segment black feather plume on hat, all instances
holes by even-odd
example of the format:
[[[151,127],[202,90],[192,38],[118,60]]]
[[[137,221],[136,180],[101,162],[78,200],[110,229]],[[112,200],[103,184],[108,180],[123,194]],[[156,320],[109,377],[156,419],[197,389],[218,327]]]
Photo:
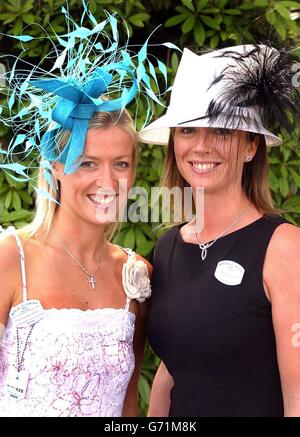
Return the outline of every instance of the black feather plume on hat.
[[[261,114],[264,126],[271,130],[276,127],[280,127],[291,133],[300,117],[300,92],[293,80],[295,73],[295,61],[285,49],[278,50],[268,45],[257,45],[245,53],[240,53],[230,50],[225,50],[216,57],[228,57],[233,60],[212,82],[209,89],[218,83],[224,84],[223,89],[210,104],[207,111],[207,115],[213,122],[222,114],[228,121],[228,128],[233,118],[247,119],[251,114],[251,107],[256,106]]]

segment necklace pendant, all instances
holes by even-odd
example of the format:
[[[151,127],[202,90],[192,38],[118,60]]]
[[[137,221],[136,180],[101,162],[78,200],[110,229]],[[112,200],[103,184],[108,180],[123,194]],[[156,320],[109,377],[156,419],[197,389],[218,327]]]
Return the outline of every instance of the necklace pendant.
[[[90,274],[89,279],[89,283],[92,289],[95,289],[96,280],[95,279],[92,274],[91,276]]]
[[[202,248],[201,253],[201,258],[203,262],[206,258],[207,254],[207,248]]]

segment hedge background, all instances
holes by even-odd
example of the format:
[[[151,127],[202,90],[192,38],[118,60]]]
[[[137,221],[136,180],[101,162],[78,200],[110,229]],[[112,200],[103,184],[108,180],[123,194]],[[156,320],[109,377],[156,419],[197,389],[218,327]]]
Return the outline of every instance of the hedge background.
[[[299,38],[300,34],[300,4],[295,1],[258,0],[252,1],[213,0],[90,0],[89,5],[91,11],[99,21],[105,17],[104,10],[119,12],[127,22],[134,42],[144,42],[149,33],[159,26],[151,39],[152,43],[170,41],[182,48],[186,46],[195,51],[201,48],[215,48],[238,44],[270,40],[275,46],[285,44],[293,49],[300,62]],[[270,150],[270,183],[276,205],[286,210],[285,217],[296,224],[300,224],[300,127],[298,127],[292,137],[286,138],[282,132],[284,142],[282,146]],[[49,31],[49,21],[57,34],[64,32],[64,18],[60,12],[61,6],[67,4],[62,0],[0,0],[0,54],[20,52],[19,42],[7,38],[2,34],[19,34],[22,28],[33,23],[38,23]],[[4,227],[11,225],[20,227],[31,220],[34,212],[33,188],[24,183],[17,183],[11,177],[0,170],[0,224]],[[153,249],[156,241],[161,232],[154,229],[157,224],[149,223],[125,223],[116,239],[117,243],[132,248],[151,261]],[[145,187],[149,192],[151,186],[158,185],[163,163],[165,150],[161,146],[141,145],[136,185]],[[139,389],[140,415],[146,414],[152,378],[159,361],[147,347],[140,380]],[[33,62],[47,52],[48,46],[32,41],[25,46],[28,47],[27,55]],[[171,81],[177,68],[179,60],[178,52],[164,51],[159,56],[165,56]],[[82,13],[81,0],[68,0],[71,16],[80,18]],[[11,130],[0,124],[0,138],[4,145],[11,139]],[[25,33],[37,36],[43,32],[39,26],[29,26]],[[156,108],[156,117],[162,112],[161,108]],[[300,87],[300,77],[298,81]]]

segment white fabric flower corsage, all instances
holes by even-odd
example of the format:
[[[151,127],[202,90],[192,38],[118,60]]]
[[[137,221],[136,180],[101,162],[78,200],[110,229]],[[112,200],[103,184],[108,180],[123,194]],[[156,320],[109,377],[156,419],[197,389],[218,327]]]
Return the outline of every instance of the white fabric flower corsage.
[[[148,274],[148,270],[146,265],[143,261],[135,259],[135,256],[130,256],[127,261],[123,266],[122,274],[122,278],[123,286],[127,296],[132,299],[135,299],[140,302],[144,302],[147,297],[148,299],[151,295],[151,289],[150,280]]]

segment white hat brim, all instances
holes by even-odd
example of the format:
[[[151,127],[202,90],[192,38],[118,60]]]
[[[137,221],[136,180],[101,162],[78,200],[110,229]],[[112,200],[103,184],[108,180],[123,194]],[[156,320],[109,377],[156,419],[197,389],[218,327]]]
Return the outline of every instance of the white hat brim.
[[[228,123],[224,117],[224,122],[222,124],[222,119],[218,118],[218,120],[210,121],[207,117],[183,123],[178,122],[174,122],[174,118],[171,120],[167,113],[140,131],[138,135],[140,142],[159,145],[167,145],[169,140],[170,132],[170,127],[195,127],[218,128],[229,128]],[[266,144],[269,147],[282,145],[282,140],[278,137],[253,120],[247,120],[240,118],[232,125],[232,129],[234,129],[261,134],[265,136]]]

